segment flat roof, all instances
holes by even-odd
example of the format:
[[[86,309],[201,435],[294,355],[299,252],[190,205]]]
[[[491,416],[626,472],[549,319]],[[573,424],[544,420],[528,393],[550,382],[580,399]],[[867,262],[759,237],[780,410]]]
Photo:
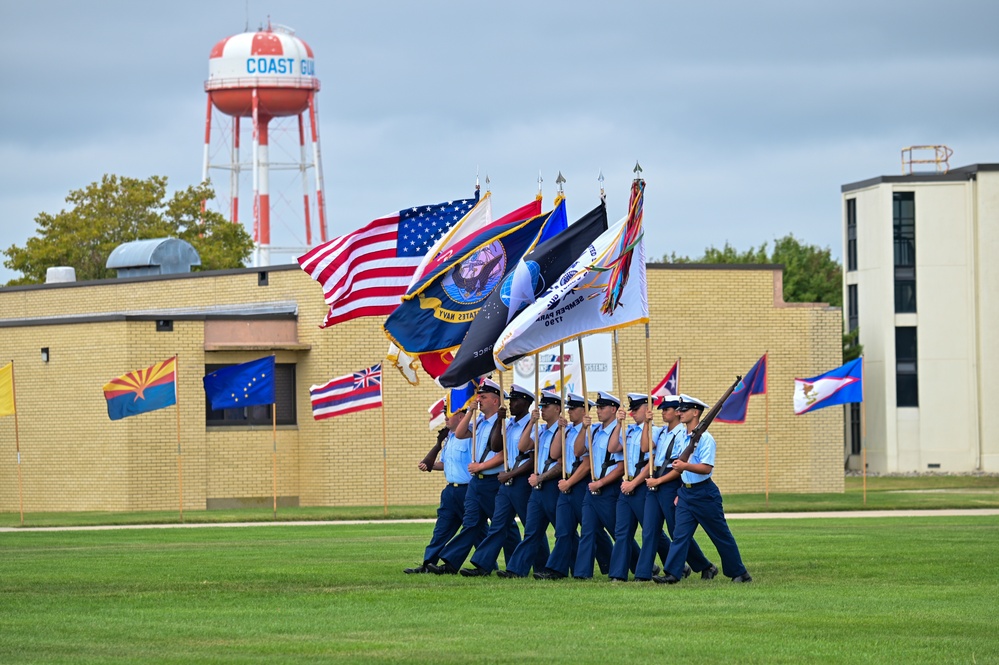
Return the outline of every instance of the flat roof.
[[[887,176],[881,176],[848,184],[842,185],[841,192],[846,193],[880,184],[895,183],[913,183],[959,181],[975,179],[978,172],[999,171],[999,164],[993,163],[974,164],[949,170],[947,173],[917,173],[909,175]]]

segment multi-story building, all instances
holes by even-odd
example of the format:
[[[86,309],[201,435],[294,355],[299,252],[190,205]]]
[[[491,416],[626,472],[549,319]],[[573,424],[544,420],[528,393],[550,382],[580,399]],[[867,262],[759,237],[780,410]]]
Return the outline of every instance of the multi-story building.
[[[859,404],[847,406],[845,452],[850,466],[860,469],[863,438],[869,470],[880,472],[933,471],[999,471],[999,410],[990,405],[990,396],[999,394],[999,345],[990,337],[999,327],[999,191],[999,164],[974,164],[945,172],[876,177],[842,186],[845,326],[848,332],[858,328],[865,359],[865,419]]]

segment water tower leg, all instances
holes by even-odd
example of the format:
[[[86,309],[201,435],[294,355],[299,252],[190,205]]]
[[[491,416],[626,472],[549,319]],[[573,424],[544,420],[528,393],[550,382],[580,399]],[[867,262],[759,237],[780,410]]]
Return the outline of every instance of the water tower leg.
[[[211,124],[211,118],[213,105],[210,95],[207,98],[207,105],[205,129],[205,138],[203,158],[203,163],[202,182],[208,182],[209,172]],[[201,200],[201,212],[205,213],[207,201]]]
[[[321,242],[327,242],[327,235],[326,211],[323,190],[323,176],[317,120],[318,115],[317,104],[314,91],[309,93],[308,101],[313,149],[316,181],[316,196]]]
[[[233,130],[231,159],[232,163],[232,168],[230,172],[231,223],[238,224],[239,198],[239,182],[240,170],[239,159],[240,137],[240,117],[236,115],[233,119]]]
[[[304,217],[306,237],[306,245],[311,248],[312,242],[309,196],[307,173],[308,164],[307,164],[303,115],[299,113],[297,117],[300,143],[300,173],[303,187],[304,207]]]

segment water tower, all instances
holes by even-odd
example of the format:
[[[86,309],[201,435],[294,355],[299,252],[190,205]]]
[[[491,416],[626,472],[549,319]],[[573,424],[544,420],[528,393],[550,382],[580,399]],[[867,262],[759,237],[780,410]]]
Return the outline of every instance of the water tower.
[[[241,172],[251,170],[253,183],[253,215],[254,265],[270,265],[271,243],[271,170],[298,170],[301,176],[304,199],[305,245],[312,246],[310,204],[309,169],[314,171],[315,198],[321,241],[327,241],[325,208],[316,98],[321,85],[315,74],[315,63],[312,49],[289,28],[268,25],[266,29],[234,35],[219,41],[210,52],[209,77],[205,84],[207,103],[203,179],[208,180],[210,169],[229,171],[230,185],[229,215],[233,223],[239,223],[239,181]],[[297,150],[284,150],[292,157],[291,161],[272,161],[269,128],[272,119],[296,117],[298,128]],[[231,119],[232,130],[226,158],[212,162],[212,123],[213,107]],[[250,118],[252,125],[252,162],[240,160],[240,118]],[[311,156],[306,147],[306,123],[311,137]]]

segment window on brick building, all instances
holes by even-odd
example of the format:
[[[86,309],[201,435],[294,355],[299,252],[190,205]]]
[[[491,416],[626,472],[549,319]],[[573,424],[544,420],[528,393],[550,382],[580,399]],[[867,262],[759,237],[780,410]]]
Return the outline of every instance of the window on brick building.
[[[893,197],[893,229],[895,313],[916,313],[916,276],[914,192],[894,192]]]
[[[917,327],[895,327],[896,381],[897,407],[915,407],[919,405],[918,394],[917,333]]]
[[[272,408],[276,406],[276,421],[278,425],[297,425],[297,414],[295,394],[295,365],[278,363],[275,367],[275,405],[264,405],[218,410],[213,410],[206,396],[206,426],[243,426],[272,425]],[[233,365],[224,364],[211,364],[205,366],[205,374]]]

